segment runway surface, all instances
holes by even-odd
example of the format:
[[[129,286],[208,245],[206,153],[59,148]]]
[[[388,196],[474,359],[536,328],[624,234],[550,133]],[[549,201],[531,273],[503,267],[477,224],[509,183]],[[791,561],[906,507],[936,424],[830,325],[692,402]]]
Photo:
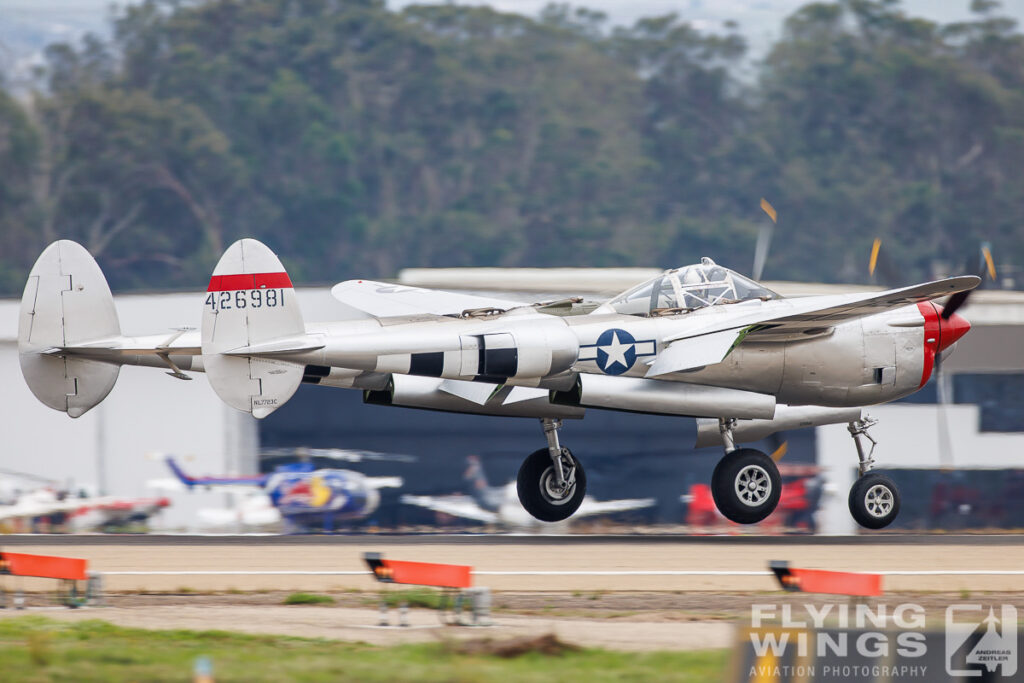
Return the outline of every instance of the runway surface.
[[[11,536],[0,538],[0,549],[87,558],[92,570],[102,572],[109,591],[341,590],[376,590],[362,557],[365,552],[382,552],[388,558],[471,565],[476,573],[476,583],[498,591],[775,591],[779,588],[767,571],[769,562],[780,559],[801,567],[869,572],[895,572],[884,577],[884,588],[891,591],[1018,591],[1024,584],[1024,536],[905,536],[811,537],[551,536],[348,535],[344,536]]]
[[[123,546],[140,545],[183,546],[286,545],[340,545],[417,546],[429,544],[498,546],[503,545],[647,545],[732,546],[755,545],[786,546],[902,546],[907,545],[952,546],[1024,546],[1024,534],[908,534],[888,533],[853,536],[820,536],[798,535],[773,536],[751,535],[618,534],[614,535],[580,534],[418,534],[367,533],[363,534],[303,535],[257,534],[212,534],[190,535],[164,534],[13,534],[0,536],[0,546]]]

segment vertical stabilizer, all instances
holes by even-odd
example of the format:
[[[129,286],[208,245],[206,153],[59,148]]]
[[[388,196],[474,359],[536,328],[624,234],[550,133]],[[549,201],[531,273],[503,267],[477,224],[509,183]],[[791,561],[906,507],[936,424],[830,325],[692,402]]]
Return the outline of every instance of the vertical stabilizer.
[[[43,404],[77,418],[104,399],[113,387],[118,376],[120,366],[61,354],[64,348],[120,337],[120,327],[111,292],[100,267],[85,248],[73,241],[61,240],[50,244],[40,255],[29,274],[19,312],[19,355],[23,375],[31,391]]]
[[[202,322],[202,351],[205,370],[211,385],[220,398],[233,407],[261,418],[273,412],[290,398],[301,382],[304,366],[273,358],[246,356],[244,350],[257,344],[304,335],[305,329],[292,284],[279,259],[268,247],[255,239],[242,239],[231,245],[218,262],[210,281],[205,301]]]

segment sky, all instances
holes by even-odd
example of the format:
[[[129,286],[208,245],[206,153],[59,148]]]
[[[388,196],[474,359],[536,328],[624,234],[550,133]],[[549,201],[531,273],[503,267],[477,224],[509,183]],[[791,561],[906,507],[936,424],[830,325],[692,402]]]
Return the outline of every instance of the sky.
[[[109,8],[113,5],[124,5],[124,1],[100,0],[0,0],[0,69],[26,77],[33,63],[40,62],[44,45],[61,40],[76,39],[88,31],[104,34],[109,31]],[[604,12],[612,25],[627,25],[642,17],[676,13],[703,31],[720,31],[726,21],[735,21],[748,40],[753,59],[760,57],[780,35],[785,18],[809,0],[584,0],[570,4]],[[944,23],[970,18],[970,0],[902,0],[905,13]],[[466,2],[461,4],[487,4],[499,10],[535,16],[550,0],[492,0],[486,3]],[[1024,0],[1003,0],[1001,13],[1014,18],[1024,26]],[[411,3],[404,0],[388,0],[391,7],[398,8]]]
[[[698,30],[719,31],[728,20],[738,22],[741,31],[748,39],[755,54],[763,54],[780,35],[785,18],[804,5],[809,4],[810,0],[586,0],[575,4],[606,13],[612,24],[631,24],[639,18],[662,15],[674,12],[693,23]],[[970,0],[903,0],[902,5],[906,14],[924,17],[942,24],[970,18]],[[488,4],[499,10],[535,16],[550,0],[493,0],[487,3],[463,3],[468,4]],[[1015,18],[1024,26],[1024,0],[1003,0],[1002,13]],[[390,2],[394,7],[405,3]]]

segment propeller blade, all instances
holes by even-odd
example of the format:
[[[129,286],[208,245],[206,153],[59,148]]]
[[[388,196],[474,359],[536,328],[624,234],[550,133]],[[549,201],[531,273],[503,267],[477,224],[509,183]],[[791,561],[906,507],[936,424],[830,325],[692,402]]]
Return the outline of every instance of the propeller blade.
[[[983,280],[986,274],[994,281],[996,280],[996,272],[989,242],[982,242],[980,249],[980,254],[976,266],[972,268],[973,257],[968,259],[967,271],[977,276]],[[957,293],[951,296],[946,303],[941,315],[942,319],[947,320],[961,307],[966,303],[974,289]]]
[[[902,274],[895,268],[885,252],[881,252],[882,238],[876,238],[873,242],[869,262],[869,275],[886,286],[891,288],[895,288],[905,284],[905,280]]]
[[[937,399],[937,426],[938,432],[937,436],[941,468],[945,469],[950,467],[953,461],[952,448],[947,411],[947,407],[950,402],[950,386],[942,371],[942,366],[945,350],[935,356],[935,379]]]
[[[943,320],[947,320],[961,307],[965,304],[973,290],[974,289],[958,292],[950,296],[943,308],[941,316]]]
[[[781,445],[776,448],[774,452],[769,456],[777,463],[787,454],[788,450],[788,441],[784,441]]]
[[[760,281],[771,243],[775,226],[777,222],[777,213],[774,207],[763,197],[759,205],[772,221],[771,224],[765,224],[759,231],[755,251],[755,255],[752,273],[754,281]]]
[[[992,280],[995,281],[997,276],[989,242],[982,243],[981,249],[984,262],[988,273]]]

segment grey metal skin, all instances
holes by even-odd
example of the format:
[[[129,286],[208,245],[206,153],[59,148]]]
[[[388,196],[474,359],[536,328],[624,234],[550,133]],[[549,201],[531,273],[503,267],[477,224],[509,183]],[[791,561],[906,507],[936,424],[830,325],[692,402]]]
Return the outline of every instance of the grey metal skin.
[[[478,347],[463,348],[464,338],[509,334],[516,340],[519,358],[528,360],[505,384],[571,389],[577,376],[595,376],[605,392],[611,392],[618,379],[643,378],[648,367],[639,362],[618,377],[605,374],[595,360],[579,360],[579,347],[596,344],[599,335],[610,328],[627,330],[636,339],[653,339],[657,353],[666,347],[659,339],[690,320],[655,319],[616,314],[566,318],[543,314],[521,315],[504,314],[487,321],[438,320],[401,322],[392,320],[386,327],[370,320],[307,325],[307,336],[323,341],[323,349],[297,354],[280,354],[279,359],[332,369],[320,384],[349,388],[382,388],[388,375],[409,373],[413,353],[442,353],[444,359],[439,379],[472,380],[478,376]],[[750,339],[733,350],[718,364],[640,382],[622,382],[623,402],[607,397],[594,407],[683,415],[701,415],[702,411],[673,407],[663,398],[636,401],[625,396],[634,390],[662,394],[666,382],[722,388],[772,396],[777,403],[845,407],[883,403],[906,396],[920,387],[924,365],[924,318],[914,305],[833,326],[826,334],[803,340],[757,343]],[[121,363],[164,367],[161,359],[140,354],[121,355]],[[201,358],[181,355],[170,356],[182,370],[201,370]],[[738,406],[731,416],[746,417],[745,411],[762,409],[764,396],[751,396],[748,410]],[[882,383],[875,380],[878,368],[893,368]]]
[[[590,374],[602,389],[601,401],[581,401],[580,405],[663,414],[706,415],[696,404],[715,406],[714,415],[727,411],[729,417],[771,417],[763,414],[766,399],[784,404],[844,407],[885,403],[915,392],[921,384],[925,360],[923,317],[914,305],[837,325],[826,334],[804,340],[756,343],[748,340],[734,349],[721,363],[644,380],[647,366],[638,362],[619,376],[606,375],[596,360],[579,360],[579,347],[596,345],[599,336],[609,329],[627,330],[635,340],[652,340],[657,354],[666,347],[659,340],[691,321],[645,318],[616,314],[565,318],[542,314],[497,316],[488,321],[413,322],[390,325],[372,333],[358,332],[346,323],[307,326],[308,334],[323,340],[323,349],[278,357],[289,361],[377,374],[410,373],[414,351],[444,355],[438,378],[472,380],[479,377],[478,348],[464,348],[464,339],[509,334],[516,342],[520,371],[505,378],[505,384],[571,390],[578,375],[586,393]],[[665,389],[668,382],[729,390],[690,398],[680,390],[676,407]],[[881,383],[876,380],[879,368],[892,368]],[[917,327],[891,326],[892,320],[904,324],[914,318]],[[735,406],[709,399],[729,396]],[[370,320],[353,324],[364,330]],[[744,402],[742,392],[752,394]],[[633,397],[645,393],[650,399]]]
[[[862,419],[862,411],[860,407],[842,408],[833,408],[817,406],[796,406],[778,405],[773,419],[737,419],[731,435],[736,442],[750,442],[759,440],[779,431],[789,430],[841,423],[851,423]],[[710,418],[697,418],[698,433],[695,446],[699,448],[713,446],[725,445],[719,419]]]

